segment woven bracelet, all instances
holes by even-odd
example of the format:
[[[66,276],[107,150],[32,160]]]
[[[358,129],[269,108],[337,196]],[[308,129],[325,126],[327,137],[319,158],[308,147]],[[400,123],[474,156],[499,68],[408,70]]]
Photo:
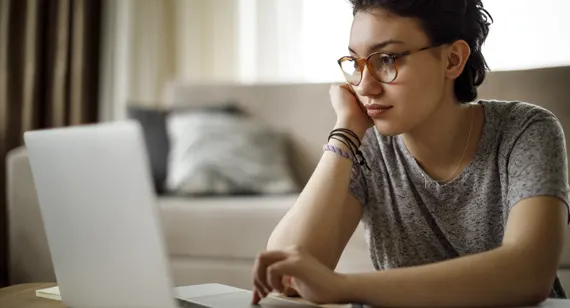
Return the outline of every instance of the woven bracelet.
[[[340,148],[329,144],[325,144],[324,146],[323,144],[323,151],[330,151],[340,155],[341,156],[345,158],[349,159],[354,162],[356,162],[356,160],[354,156],[350,153],[345,151]]]

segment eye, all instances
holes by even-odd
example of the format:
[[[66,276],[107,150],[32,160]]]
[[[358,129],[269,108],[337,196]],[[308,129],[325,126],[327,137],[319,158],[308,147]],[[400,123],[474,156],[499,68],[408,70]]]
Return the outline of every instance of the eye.
[[[395,63],[396,57],[393,55],[387,54],[384,54],[380,55],[378,60],[379,60],[380,63],[378,64],[387,65],[391,65]]]
[[[376,54],[375,56],[370,59],[370,62],[371,60],[373,66],[379,68],[387,66],[390,66],[394,64],[397,57],[393,55],[389,54]]]

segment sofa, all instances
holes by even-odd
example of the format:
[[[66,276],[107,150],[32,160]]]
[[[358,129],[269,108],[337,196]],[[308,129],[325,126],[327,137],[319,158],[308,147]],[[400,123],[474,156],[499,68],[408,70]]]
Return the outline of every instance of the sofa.
[[[251,270],[256,254],[263,249],[272,230],[296,199],[297,193],[291,194],[193,197],[159,194],[157,199],[163,222],[166,243],[175,285],[217,282],[244,288],[251,288]],[[173,108],[204,105],[213,105],[229,101],[235,102],[250,115],[286,134],[289,143],[287,155],[292,174],[301,187],[309,178],[321,155],[322,146],[335,121],[335,116],[328,99],[329,84],[190,84],[182,82],[172,82],[168,87],[168,98],[162,108]],[[6,158],[8,169],[8,199],[10,271],[11,283],[56,281],[39,211],[25,147],[12,150]],[[570,131],[570,90],[565,81],[570,79],[570,66],[519,71],[492,72],[480,89],[480,98],[520,100],[540,105],[554,112],[560,119],[566,131]],[[362,228],[359,226],[345,249],[337,268],[341,272],[363,271],[372,269]],[[565,289],[570,290],[570,245],[566,245],[559,267],[559,274]]]

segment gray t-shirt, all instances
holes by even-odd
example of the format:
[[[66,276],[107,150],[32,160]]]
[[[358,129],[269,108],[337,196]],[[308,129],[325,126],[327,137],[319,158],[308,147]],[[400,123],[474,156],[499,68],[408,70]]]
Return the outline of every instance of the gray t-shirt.
[[[361,166],[354,166],[350,187],[351,191],[364,207],[363,221],[372,262],[377,270],[411,266],[430,263],[491,250],[501,245],[509,211],[522,199],[539,195],[549,195],[557,197],[569,204],[568,170],[564,134],[558,119],[550,112],[538,106],[519,102],[479,101],[484,108],[485,122],[480,144],[474,158],[456,178],[442,185],[427,175],[408,151],[400,136],[381,136],[375,128],[369,129],[363,139],[361,150],[371,170]],[[564,291],[556,278],[550,297],[565,297]]]

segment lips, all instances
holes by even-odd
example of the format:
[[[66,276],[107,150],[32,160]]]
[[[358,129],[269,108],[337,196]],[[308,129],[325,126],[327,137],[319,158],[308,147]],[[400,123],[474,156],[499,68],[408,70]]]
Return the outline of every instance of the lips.
[[[386,105],[375,104],[371,104],[371,105],[366,106],[367,110],[380,110],[392,108],[392,106]]]
[[[393,106],[381,105],[377,104],[367,105],[366,107],[368,115],[373,118],[377,118],[381,116],[391,109],[392,109]]]

